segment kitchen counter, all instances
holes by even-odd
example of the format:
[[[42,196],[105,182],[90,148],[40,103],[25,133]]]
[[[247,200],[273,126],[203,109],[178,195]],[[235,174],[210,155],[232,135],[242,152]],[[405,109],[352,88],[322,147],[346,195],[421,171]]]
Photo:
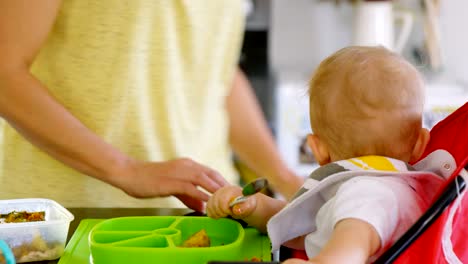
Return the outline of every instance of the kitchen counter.
[[[93,218],[107,219],[110,218],[126,216],[171,216],[194,215],[203,215],[200,213],[194,212],[188,209],[178,208],[179,209],[171,208],[67,208],[74,216],[74,220],[71,222],[68,233],[67,242],[68,242],[75,231],[79,224],[82,219]],[[58,263],[58,260],[51,261],[46,261],[30,262],[28,263],[45,264],[54,264]]]

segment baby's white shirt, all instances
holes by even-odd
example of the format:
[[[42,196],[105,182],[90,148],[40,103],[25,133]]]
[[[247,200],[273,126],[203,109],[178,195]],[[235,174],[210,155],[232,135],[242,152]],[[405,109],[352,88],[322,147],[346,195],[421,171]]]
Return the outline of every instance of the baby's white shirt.
[[[305,243],[306,252],[309,258],[317,255],[331,237],[334,227],[339,221],[349,218],[359,219],[368,223],[375,228],[381,240],[382,249],[385,249],[399,238],[423,213],[422,209],[428,207],[428,202],[417,194],[415,190],[420,188],[418,181],[413,179],[396,176],[373,177],[371,176],[357,176],[341,184],[333,197],[326,202],[319,210],[316,216],[316,223],[317,229],[306,236]]]

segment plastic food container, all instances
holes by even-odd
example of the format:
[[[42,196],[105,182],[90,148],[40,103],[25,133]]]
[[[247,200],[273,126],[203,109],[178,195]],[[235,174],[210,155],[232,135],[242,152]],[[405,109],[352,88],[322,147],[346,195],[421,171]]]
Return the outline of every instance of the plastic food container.
[[[32,212],[45,211],[45,221],[12,223],[8,223],[0,222],[0,240],[4,240],[12,250],[17,263],[22,263],[36,261],[57,259],[62,255],[66,242],[69,226],[74,217],[69,211],[56,202],[48,199],[17,199],[13,200],[0,200],[0,214],[7,214],[13,211],[23,211]],[[2,256],[0,253],[0,263],[6,263]]]
[[[120,264],[137,263],[141,264],[150,263],[179,263],[204,264],[213,259],[226,261],[239,260],[244,243],[244,230],[239,222],[229,219],[212,219],[207,217],[169,216],[146,216],[142,217],[125,217],[109,219],[98,224],[90,231],[89,242],[92,260],[93,264]],[[186,239],[201,229],[205,230],[211,242],[209,247],[186,248],[181,246]]]

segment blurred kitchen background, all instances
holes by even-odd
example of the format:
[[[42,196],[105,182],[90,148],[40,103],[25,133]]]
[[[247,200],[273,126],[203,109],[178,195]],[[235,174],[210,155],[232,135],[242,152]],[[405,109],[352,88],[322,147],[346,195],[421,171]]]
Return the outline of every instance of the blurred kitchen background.
[[[439,120],[468,100],[468,8],[468,0],[395,0],[391,1],[335,0],[246,0],[247,23],[240,64],[251,82],[272,130],[277,140],[281,152],[291,168],[301,175],[307,176],[316,165],[304,141],[305,135],[310,132],[308,116],[307,83],[311,74],[320,61],[338,49],[355,43],[358,34],[367,34],[366,30],[386,31],[377,19],[373,24],[369,15],[357,10],[362,4],[377,3],[385,3],[391,5],[395,19],[394,28],[395,40],[399,34],[408,29],[407,22],[396,13],[404,13],[410,16],[410,22],[408,38],[400,53],[420,70],[426,79],[428,91],[424,123],[429,129]],[[357,28],[359,23],[374,26],[374,28]]]

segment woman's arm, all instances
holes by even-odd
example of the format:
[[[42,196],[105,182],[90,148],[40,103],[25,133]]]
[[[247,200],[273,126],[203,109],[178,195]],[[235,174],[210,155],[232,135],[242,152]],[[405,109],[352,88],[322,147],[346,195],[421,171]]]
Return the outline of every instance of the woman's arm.
[[[272,135],[265,120],[248,81],[240,69],[236,72],[230,94],[227,99],[227,107],[230,119],[230,141],[233,149],[240,158],[243,161],[258,174],[263,177],[267,177],[274,189],[287,198],[291,198],[303,183],[303,179],[295,175],[286,165],[282,159],[276,146]]]
[[[224,179],[216,172],[188,159],[181,159],[164,162],[146,162],[134,160],[103,140],[76,118],[50,94],[47,88],[30,73],[29,68],[51,30],[61,4],[59,0],[30,1],[26,0],[0,1],[0,116],[4,119],[28,140],[53,157],[74,169],[120,188],[134,197],[151,197],[175,195],[191,208],[198,210],[203,210],[201,200],[207,201],[209,196],[196,187],[201,186],[212,193],[225,183]]]
[[[20,0],[16,1],[1,1],[0,6],[0,66],[0,116],[4,118],[24,136],[36,145],[56,158],[82,172],[112,182],[111,175],[117,174],[111,170],[120,171],[130,162],[127,157],[107,144],[90,131],[53,98],[45,86],[38,81],[29,71],[30,66],[53,25],[61,3],[59,0],[36,1]]]

